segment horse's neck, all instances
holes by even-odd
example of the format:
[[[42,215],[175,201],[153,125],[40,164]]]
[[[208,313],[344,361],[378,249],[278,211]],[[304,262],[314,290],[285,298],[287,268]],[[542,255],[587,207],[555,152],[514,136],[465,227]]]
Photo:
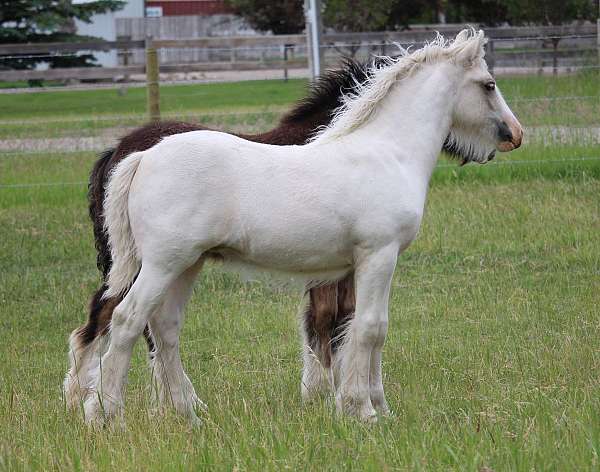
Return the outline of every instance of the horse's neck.
[[[405,79],[399,85],[394,87],[378,107],[372,119],[353,134],[356,139],[367,139],[373,152],[377,152],[377,147],[381,145],[389,154],[390,150],[402,164],[413,168],[428,181],[435,166],[445,139],[449,133],[456,77],[449,73],[450,68],[445,68],[438,66],[431,66],[417,72],[412,76]]]

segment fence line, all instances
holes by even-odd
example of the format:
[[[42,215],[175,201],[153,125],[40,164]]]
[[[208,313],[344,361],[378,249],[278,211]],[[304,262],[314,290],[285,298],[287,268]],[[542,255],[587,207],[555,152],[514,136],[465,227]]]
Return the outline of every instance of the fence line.
[[[485,168],[491,168],[498,167],[502,165],[513,165],[536,164],[551,164],[571,162],[594,161],[600,161],[600,157],[587,157],[573,158],[528,160],[515,160],[497,161]],[[53,182],[31,183],[5,184],[0,184],[0,189],[30,188],[49,187],[71,186],[88,185],[89,181],[73,181],[71,182]],[[433,170],[452,168],[457,168],[457,165],[445,164],[440,164]]]
[[[190,54],[172,56],[178,60],[163,65],[163,71],[178,73],[213,71],[281,69],[286,79],[288,69],[308,67],[304,52],[307,48],[305,35],[276,35],[271,36],[246,36],[198,37],[191,39],[156,39],[148,42],[141,39],[122,39],[118,41],[90,41],[79,43],[47,43],[0,45],[0,60],[49,59],[59,57],[74,57],[78,51],[91,52],[117,50],[123,61],[123,67],[50,69],[46,71],[0,71],[0,80],[60,80],[71,79],[88,80],[128,78],[132,75],[145,73],[143,57],[138,50],[146,48],[163,50],[166,55],[173,48]],[[554,73],[565,71],[565,67],[580,68],[579,64],[583,56],[595,57],[593,51],[598,50],[596,25],[590,24],[569,26],[486,28],[489,39],[489,62],[491,68],[529,63],[528,68],[551,67]],[[422,27],[407,31],[394,31],[363,33],[337,33],[323,35],[322,50],[361,49],[380,49],[381,55],[394,44],[417,45],[432,39],[438,29],[450,36],[462,29],[465,25],[438,25],[430,27]],[[131,34],[139,36],[143,28],[145,40],[147,31],[144,22],[132,22],[127,19],[121,19],[122,26],[131,23],[132,28],[124,28]],[[514,44],[532,42],[551,42],[550,47],[538,47],[514,51]],[[210,61],[210,54],[225,54],[225,60]],[[579,48],[558,48],[567,41],[578,44]],[[252,60],[239,60],[238,55],[253,54]],[[288,51],[298,51],[301,58],[289,57]],[[274,57],[268,51],[279,51],[282,57]],[[502,47],[507,42],[513,43],[513,47]],[[206,57],[197,55],[199,51],[206,52]],[[575,64],[563,65],[565,60]]]
[[[214,52],[246,52],[279,51],[284,47],[292,48],[295,50],[300,50],[307,49],[307,45],[303,44],[280,45],[270,46],[232,46],[206,47],[190,45],[188,46],[179,46],[175,45],[171,46],[167,45],[162,46],[158,46],[157,49],[170,50],[198,50]],[[358,39],[354,42],[331,42],[318,46],[325,49],[349,47],[375,47],[401,45],[422,45],[430,42],[426,40],[420,41],[393,41],[387,40],[366,42]],[[498,42],[539,41],[549,41],[559,39],[596,39],[596,35],[572,35],[568,36],[550,36],[528,37],[500,38],[490,38],[489,41]],[[33,59],[63,57],[78,57],[77,52],[65,53],[58,53],[21,54],[9,55],[0,55],[0,60],[15,59]],[[178,40],[156,40],[160,43]],[[88,55],[91,52],[82,48],[81,51]],[[504,51],[510,51],[510,49],[501,49]],[[184,40],[191,42],[195,40]]]
[[[140,113],[138,114],[116,115],[88,115],[73,117],[56,118],[42,119],[0,120],[0,130],[3,126],[22,125],[48,124],[55,123],[72,123],[101,121],[132,121],[139,120],[143,121],[147,118],[146,114]],[[166,118],[189,117],[222,117],[245,116],[276,114],[285,114],[291,108],[282,106],[264,110],[251,111],[245,110],[226,112],[195,110],[180,112],[165,112],[161,115]],[[581,96],[558,96],[556,97],[546,96],[527,98],[508,98],[507,100],[510,104],[519,103],[553,102],[572,101],[600,100],[600,95],[583,95]]]
[[[292,45],[258,46],[247,47],[239,46],[202,47],[200,46],[160,46],[159,49],[169,50],[173,49],[182,50],[207,50],[211,52],[246,52],[279,51],[284,47],[290,47],[296,50],[302,50],[307,49],[307,44],[290,44]],[[366,42],[359,39],[354,42],[337,42],[333,41],[328,44],[322,44],[318,47],[325,49],[349,47],[375,47],[401,45],[420,45],[428,43],[428,40],[418,41],[395,41],[387,40]],[[596,39],[596,34],[589,34],[585,35],[547,36],[516,37],[506,38],[489,38],[494,42],[545,41],[572,39]],[[0,60],[15,59],[33,59],[63,57],[78,57],[77,52],[67,53],[52,53],[4,55],[0,55]],[[177,40],[156,40],[160,43],[170,41],[179,41]],[[93,50],[87,50],[82,48],[85,54],[89,54]],[[504,51],[510,51],[510,49],[504,49]]]

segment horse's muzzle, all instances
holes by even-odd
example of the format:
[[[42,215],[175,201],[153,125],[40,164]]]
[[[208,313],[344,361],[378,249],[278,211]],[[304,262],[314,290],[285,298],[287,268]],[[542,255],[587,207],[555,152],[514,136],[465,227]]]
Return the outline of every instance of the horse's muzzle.
[[[498,124],[498,129],[497,134],[499,142],[497,146],[497,149],[502,152],[508,152],[518,148],[521,145],[523,137],[523,130],[520,124],[516,121],[509,124],[503,121]]]

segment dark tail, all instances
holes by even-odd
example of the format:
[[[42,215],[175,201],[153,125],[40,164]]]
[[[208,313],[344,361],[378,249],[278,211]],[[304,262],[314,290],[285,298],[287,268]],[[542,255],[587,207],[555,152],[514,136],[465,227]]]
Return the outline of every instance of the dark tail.
[[[95,163],[89,178],[88,192],[89,214],[93,224],[93,229],[97,254],[97,265],[103,276],[103,284],[95,293],[90,301],[89,310],[89,315],[87,323],[76,330],[72,336],[72,349],[81,350],[90,345],[97,337],[107,334],[114,309],[121,301],[123,297],[113,297],[104,299],[103,296],[108,287],[104,282],[112,265],[112,261],[107,236],[104,231],[104,217],[103,206],[105,194],[105,189],[111,167],[111,161],[116,149],[112,148],[104,151]],[[154,350],[154,343],[147,327],[144,332],[150,352]]]
[[[108,245],[108,238],[104,231],[104,223],[103,206],[105,194],[105,189],[110,169],[109,164],[116,149],[112,148],[104,151],[94,165],[89,179],[88,192],[89,214],[93,224],[93,229],[97,254],[97,267],[102,272],[103,280],[105,280],[112,264],[109,246]]]

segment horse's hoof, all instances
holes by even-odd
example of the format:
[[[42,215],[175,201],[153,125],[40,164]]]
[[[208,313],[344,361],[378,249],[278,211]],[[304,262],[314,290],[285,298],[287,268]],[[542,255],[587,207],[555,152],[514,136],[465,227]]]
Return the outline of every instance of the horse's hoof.
[[[392,412],[387,403],[383,403],[382,405],[375,405],[375,408],[379,416],[387,418],[390,418],[394,416],[393,412]]]
[[[309,405],[315,402],[321,397],[322,393],[319,389],[313,388],[308,388],[303,384],[301,387],[301,400],[303,405]]]
[[[360,418],[364,423],[369,424],[375,424],[378,422],[378,418],[377,414],[373,411],[361,416]]]
[[[102,427],[104,426],[115,417],[116,417],[121,410],[120,406],[116,402],[106,401],[107,400],[101,401],[98,393],[95,392],[89,396],[84,405],[84,410],[85,422],[89,425],[95,427]]]
[[[193,429],[197,429],[202,427],[203,426],[203,422],[198,416],[194,415],[195,416],[190,417],[190,425],[192,428]]]
[[[106,418],[102,407],[100,401],[95,396],[90,398],[85,402],[84,407],[84,416],[86,424],[93,427],[103,427],[105,423]]]
[[[338,394],[336,398],[336,408],[339,414],[340,413],[355,417],[366,423],[372,424],[377,422],[377,413],[370,401],[371,400],[361,401],[348,395],[344,396]]]
[[[71,376],[67,373],[63,386],[63,391],[64,399],[67,409],[71,411],[76,411],[81,405],[85,400],[84,390],[80,388],[76,380],[73,380]]]
[[[202,400],[201,401],[197,395],[194,395],[192,399],[192,404],[194,409],[197,410],[207,413],[208,411],[208,406]]]

